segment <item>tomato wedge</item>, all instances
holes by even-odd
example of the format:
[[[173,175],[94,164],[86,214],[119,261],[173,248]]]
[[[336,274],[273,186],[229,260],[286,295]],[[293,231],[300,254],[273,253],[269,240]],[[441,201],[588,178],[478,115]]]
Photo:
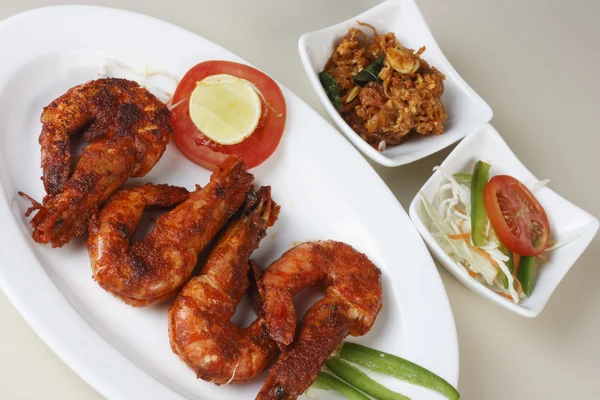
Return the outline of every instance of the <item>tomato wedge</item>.
[[[526,186],[512,176],[504,175],[499,175],[491,178],[484,190],[484,203],[491,225],[502,244],[515,253],[522,256],[536,256],[542,253],[548,246],[550,235],[550,227],[545,210]]]
[[[174,141],[185,156],[195,163],[205,168],[212,170],[230,155],[237,155],[241,156],[249,168],[259,165],[267,159],[276,149],[281,139],[285,127],[286,117],[286,103],[280,88],[269,76],[258,70],[247,65],[228,61],[206,61],[194,66],[184,75],[175,92],[172,102],[174,106],[171,115],[171,123],[175,131]],[[210,75],[227,74],[250,81],[262,94],[261,104],[263,109],[263,113],[257,127],[251,135],[241,143],[226,145],[215,143],[199,131],[191,120],[189,113],[189,98],[197,83]]]

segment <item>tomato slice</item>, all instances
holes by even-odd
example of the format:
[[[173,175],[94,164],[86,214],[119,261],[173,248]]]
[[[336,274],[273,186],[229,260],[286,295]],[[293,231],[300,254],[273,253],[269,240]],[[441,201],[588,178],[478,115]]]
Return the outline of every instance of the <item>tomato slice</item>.
[[[499,175],[494,177],[489,181],[484,190],[484,203],[491,225],[501,242],[514,253],[523,256],[536,256],[542,253],[548,246],[550,235],[550,227],[545,210],[526,186],[513,177],[506,175]]]
[[[230,155],[237,155],[241,156],[249,168],[257,166],[266,160],[276,149],[281,139],[285,127],[286,117],[286,103],[280,88],[271,78],[262,72],[247,65],[228,61],[206,61],[194,66],[184,75],[175,92],[172,102],[174,106],[171,115],[171,123],[175,131],[174,141],[185,156],[195,163],[205,168],[212,170]],[[232,145],[223,145],[214,142],[197,129],[189,116],[189,97],[196,86],[196,82],[215,74],[226,74],[247,80],[256,86],[264,98],[261,99],[263,113],[256,129],[249,137],[242,142]]]

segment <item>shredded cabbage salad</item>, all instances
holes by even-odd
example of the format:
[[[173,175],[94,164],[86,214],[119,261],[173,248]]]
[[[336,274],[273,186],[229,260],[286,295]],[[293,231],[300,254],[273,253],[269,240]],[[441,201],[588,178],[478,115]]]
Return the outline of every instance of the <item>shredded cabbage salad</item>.
[[[442,248],[454,261],[463,266],[470,276],[499,294],[511,299],[517,304],[525,297],[521,290],[519,281],[512,274],[506,264],[509,258],[499,250],[499,241],[488,219],[485,234],[486,242],[484,246],[475,246],[471,240],[471,200],[470,187],[459,183],[455,180],[452,174],[440,167],[435,167],[445,179],[430,202],[421,192],[423,215],[430,231]],[[500,269],[508,279],[508,287],[505,288],[502,279],[502,274],[497,274]]]
[[[420,192],[422,207],[420,212],[427,227],[441,247],[450,257],[454,261],[462,266],[469,275],[492,290],[517,304],[526,297],[522,289],[521,283],[516,275],[512,273],[506,263],[511,259],[500,250],[501,244],[488,218],[484,235],[485,243],[481,246],[474,246],[471,236],[472,223],[471,218],[471,187],[460,182],[448,171],[440,167],[435,167],[434,171],[439,171],[444,180],[430,201]],[[559,242],[552,241],[545,251],[553,251],[578,239],[580,235],[576,234],[564,238]],[[551,182],[546,179],[533,183],[527,187],[533,192]],[[547,261],[542,254],[537,257],[543,261]]]

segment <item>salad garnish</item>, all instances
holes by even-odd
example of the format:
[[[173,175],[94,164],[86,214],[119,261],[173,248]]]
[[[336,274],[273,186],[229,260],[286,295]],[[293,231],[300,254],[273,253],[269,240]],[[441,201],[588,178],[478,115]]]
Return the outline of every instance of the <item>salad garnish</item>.
[[[550,239],[550,226],[544,209],[527,187],[515,178],[507,175],[500,175],[489,178],[491,165],[479,160],[471,173],[461,173],[453,174],[441,167],[435,167],[445,179],[430,201],[421,192],[422,210],[429,221],[429,229],[442,248],[454,261],[463,266],[468,274],[500,295],[518,304],[524,298],[532,295],[537,273],[538,259],[544,260],[544,254],[556,247]],[[532,185],[533,189],[544,186],[550,181],[544,180]]]
[[[175,132],[174,141],[184,155],[193,162],[207,169],[211,169],[220,164],[230,155],[240,156],[249,168],[258,166],[271,156],[280,142],[285,128],[286,116],[286,104],[285,99],[277,83],[265,73],[247,65],[223,60],[212,60],[197,64],[186,73],[177,87],[172,102],[171,122]]]

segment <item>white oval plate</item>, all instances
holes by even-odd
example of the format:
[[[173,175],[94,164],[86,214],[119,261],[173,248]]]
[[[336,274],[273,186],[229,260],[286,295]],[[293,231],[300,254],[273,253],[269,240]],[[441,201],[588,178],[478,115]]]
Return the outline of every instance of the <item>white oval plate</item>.
[[[42,107],[74,85],[97,77],[97,64],[104,58],[112,58],[137,67],[151,66],[181,76],[192,66],[204,60],[223,59],[244,62],[240,58],[201,37],[157,19],[115,9],[81,6],[63,6],[32,10],[0,22],[0,176],[0,282],[2,289],[40,337],[77,373],[109,399],[216,399],[253,399],[263,381],[259,378],[249,384],[218,387],[200,380],[171,352],[167,334],[167,303],[143,309],[130,308],[98,287],[92,280],[84,238],[78,238],[59,250],[33,243],[24,213],[29,204],[16,193],[20,190],[40,200],[43,196],[38,139],[40,128],[39,118]],[[413,360],[456,385],[458,378],[458,350],[454,322],[444,287],[425,246],[403,209],[383,182],[358,152],[315,112],[290,91],[282,88],[288,107],[288,120],[283,139],[276,153],[254,172],[257,184],[272,184],[274,197],[282,208],[281,216],[254,256],[265,266],[298,241],[333,238],[347,242],[368,255],[384,273],[384,307],[370,334],[355,340]],[[192,187],[207,182],[210,173],[190,162],[171,143],[162,159],[147,177],[138,180]],[[415,399],[442,398],[435,393],[381,377],[381,381]],[[330,397],[315,390],[315,397]]]

